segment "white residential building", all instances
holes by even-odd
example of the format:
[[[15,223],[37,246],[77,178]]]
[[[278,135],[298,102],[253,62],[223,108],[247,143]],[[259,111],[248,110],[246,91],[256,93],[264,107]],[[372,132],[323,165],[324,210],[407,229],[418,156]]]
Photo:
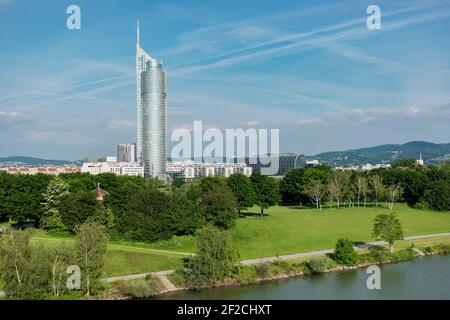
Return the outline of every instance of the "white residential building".
[[[187,179],[191,179],[200,177],[215,176],[222,176],[227,177],[235,173],[241,173],[249,177],[252,173],[252,168],[248,166],[244,163],[197,163],[188,159],[187,161],[182,161],[168,162],[166,168],[167,174],[174,176],[178,176]]]
[[[82,163],[81,172],[85,173],[89,173],[93,175],[96,175],[104,173],[113,173],[117,175],[130,176],[139,176],[144,177],[144,170],[143,166],[138,163],[134,162],[113,162],[112,161],[108,162]]]

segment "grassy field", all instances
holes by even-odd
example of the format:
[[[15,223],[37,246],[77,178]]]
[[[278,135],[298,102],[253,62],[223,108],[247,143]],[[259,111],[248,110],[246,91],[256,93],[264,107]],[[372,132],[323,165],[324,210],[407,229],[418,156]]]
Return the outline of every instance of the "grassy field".
[[[149,244],[114,242],[108,243],[104,272],[103,277],[109,277],[158,271],[178,268],[182,266],[182,257],[187,255],[162,249],[155,249]],[[32,239],[32,243],[42,243],[49,246],[56,245],[63,240],[69,244],[75,240],[71,237],[63,238],[57,238],[49,236],[42,230],[35,230],[34,235]]]
[[[325,209],[321,211],[314,209],[296,209],[292,207],[274,207],[267,210],[268,215],[263,218],[250,218],[240,219],[232,234],[234,244],[239,250],[243,259],[287,254],[333,248],[337,240],[344,237],[356,242],[366,242],[375,241],[371,237],[371,231],[374,217],[379,214],[392,212],[385,208],[357,208]],[[450,212],[441,212],[414,210],[403,204],[396,204],[393,211],[396,213],[402,224],[405,236],[450,232]],[[256,213],[257,209],[251,210]]]
[[[338,239],[344,237],[356,242],[366,242],[375,241],[371,237],[371,230],[374,217],[381,213],[390,213],[387,208],[357,208],[325,209],[321,211],[314,209],[299,209],[292,207],[274,207],[266,211],[267,215],[262,218],[250,215],[246,218],[239,219],[235,228],[231,231],[233,244],[238,248],[242,259],[257,258],[333,248]],[[195,251],[195,238],[191,237],[178,237],[173,241],[151,244],[133,242],[113,241],[109,242],[105,272],[105,276],[112,276],[172,269],[181,266],[182,257]],[[414,210],[403,204],[396,204],[393,211],[397,214],[402,223],[405,236],[450,232],[450,212],[439,212]],[[61,240],[47,235],[38,229],[32,241],[43,241],[47,243],[56,243]],[[258,212],[256,208],[248,212]],[[74,241],[70,237],[65,241]],[[433,241],[430,239],[422,241]]]

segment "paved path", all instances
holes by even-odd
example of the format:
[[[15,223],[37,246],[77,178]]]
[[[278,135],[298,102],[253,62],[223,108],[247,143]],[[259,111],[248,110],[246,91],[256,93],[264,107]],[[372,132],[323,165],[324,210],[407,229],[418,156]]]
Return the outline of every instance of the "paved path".
[[[411,248],[420,256],[425,256],[425,253],[424,253],[418,249],[416,248]]]
[[[153,272],[138,274],[122,276],[112,277],[102,279],[103,282],[113,282],[131,280],[137,279],[144,278],[148,275],[150,275],[158,277],[168,277],[166,276],[176,271],[174,270],[164,270],[166,271]]]
[[[242,264],[247,265],[258,264],[262,263],[275,261],[280,260],[291,260],[300,258],[328,254],[333,253],[335,249],[325,249],[327,250],[312,251],[310,252],[293,254],[280,256],[268,257],[257,259],[252,259],[241,261]],[[405,237],[404,240],[414,240],[428,238],[444,236],[450,236],[450,231],[449,233],[445,233],[422,235],[407,237]],[[383,245],[388,244],[384,241],[376,241],[355,246],[356,249],[366,249],[371,247]]]
[[[7,296],[5,295],[7,294],[3,291],[0,291],[0,298],[3,297]]]
[[[307,257],[328,254],[334,252],[334,249],[328,249],[322,250],[294,254],[280,256],[268,257],[257,259],[252,259],[240,261],[244,265],[250,265],[257,264],[279,260],[290,260],[297,259],[303,257]],[[125,276],[121,276],[102,279],[102,281],[108,282],[112,282],[124,280],[131,280],[136,279],[143,278],[147,275],[153,275],[158,277],[162,276],[166,278],[168,274],[175,272],[175,270],[165,270],[167,271],[154,272],[139,274]],[[404,240],[412,240],[428,238],[444,236],[450,236],[450,232],[445,233],[422,235],[407,237],[405,237]],[[365,249],[376,246],[384,245],[387,243],[384,241],[376,241],[355,246],[356,249]]]

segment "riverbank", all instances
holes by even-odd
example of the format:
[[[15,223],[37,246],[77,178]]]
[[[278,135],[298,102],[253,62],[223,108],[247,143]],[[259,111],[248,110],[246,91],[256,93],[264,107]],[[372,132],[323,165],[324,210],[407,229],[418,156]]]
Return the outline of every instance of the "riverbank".
[[[450,252],[450,236],[442,236],[434,238],[420,238],[413,240],[400,241],[397,246],[399,249],[393,255],[386,251],[384,247],[380,246],[367,246],[370,248],[359,249],[358,252],[359,261],[356,265],[350,266],[339,265],[333,260],[329,258],[330,252],[317,255],[304,255],[292,260],[285,260],[265,261],[260,263],[248,264],[242,265],[238,273],[235,277],[220,283],[213,283],[203,289],[219,288],[222,287],[240,287],[269,282],[277,280],[287,279],[320,273],[340,272],[360,269],[374,264],[381,265],[414,259],[423,256],[446,254]],[[152,295],[142,296],[141,291],[138,291],[138,296],[129,296],[128,299],[139,298],[148,298],[152,297],[157,299],[162,298],[166,294],[177,294],[172,291],[186,291],[193,290],[184,282],[182,271],[178,270],[167,275],[167,279],[173,284],[173,288],[168,290],[164,285],[158,290],[154,291]],[[315,270],[311,266],[311,260],[325,257],[328,260],[326,270]],[[141,281],[137,286],[143,286]]]

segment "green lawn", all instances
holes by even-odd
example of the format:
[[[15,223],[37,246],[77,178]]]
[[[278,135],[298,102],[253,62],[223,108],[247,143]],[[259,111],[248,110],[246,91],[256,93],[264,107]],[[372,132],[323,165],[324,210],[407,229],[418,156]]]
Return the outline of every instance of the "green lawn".
[[[236,228],[232,231],[233,243],[239,250],[243,259],[265,257],[324,249],[333,248],[337,240],[342,237],[347,237],[351,240],[364,242],[375,241],[371,237],[371,231],[374,217],[381,213],[388,213],[392,211],[385,208],[353,208],[329,209],[325,208],[321,211],[314,209],[296,209],[292,207],[272,207],[265,212],[269,215],[262,218],[245,218],[239,220]],[[440,212],[416,210],[410,208],[404,204],[396,204],[393,210],[401,221],[406,236],[446,232],[450,232],[450,212]],[[259,212],[253,208],[252,212]]]
[[[122,275],[135,274],[158,271],[180,268],[182,267],[182,260],[180,256],[170,254],[142,253],[140,252],[126,251],[110,249],[107,253],[104,274],[105,277],[119,276]]]
[[[374,216],[381,213],[389,213],[390,209],[382,208],[353,208],[329,209],[325,208],[321,211],[314,209],[299,209],[292,207],[274,207],[267,210],[264,218],[252,217],[239,219],[235,228],[231,231],[233,244],[238,248],[242,259],[265,257],[333,248],[339,238],[346,237],[355,242],[367,242],[372,241],[371,232]],[[108,250],[105,276],[112,276],[172,269],[181,266],[181,260],[185,253],[195,252],[195,246],[194,237],[178,237],[173,241],[156,244],[111,241],[108,246]],[[396,204],[393,211],[397,214],[402,223],[405,236],[450,232],[450,212],[438,212],[414,210],[403,204]],[[44,241],[48,243],[56,243],[61,240],[48,236],[42,230],[38,230],[33,241]],[[249,212],[258,212],[256,208]],[[74,241],[69,237],[66,241]]]

